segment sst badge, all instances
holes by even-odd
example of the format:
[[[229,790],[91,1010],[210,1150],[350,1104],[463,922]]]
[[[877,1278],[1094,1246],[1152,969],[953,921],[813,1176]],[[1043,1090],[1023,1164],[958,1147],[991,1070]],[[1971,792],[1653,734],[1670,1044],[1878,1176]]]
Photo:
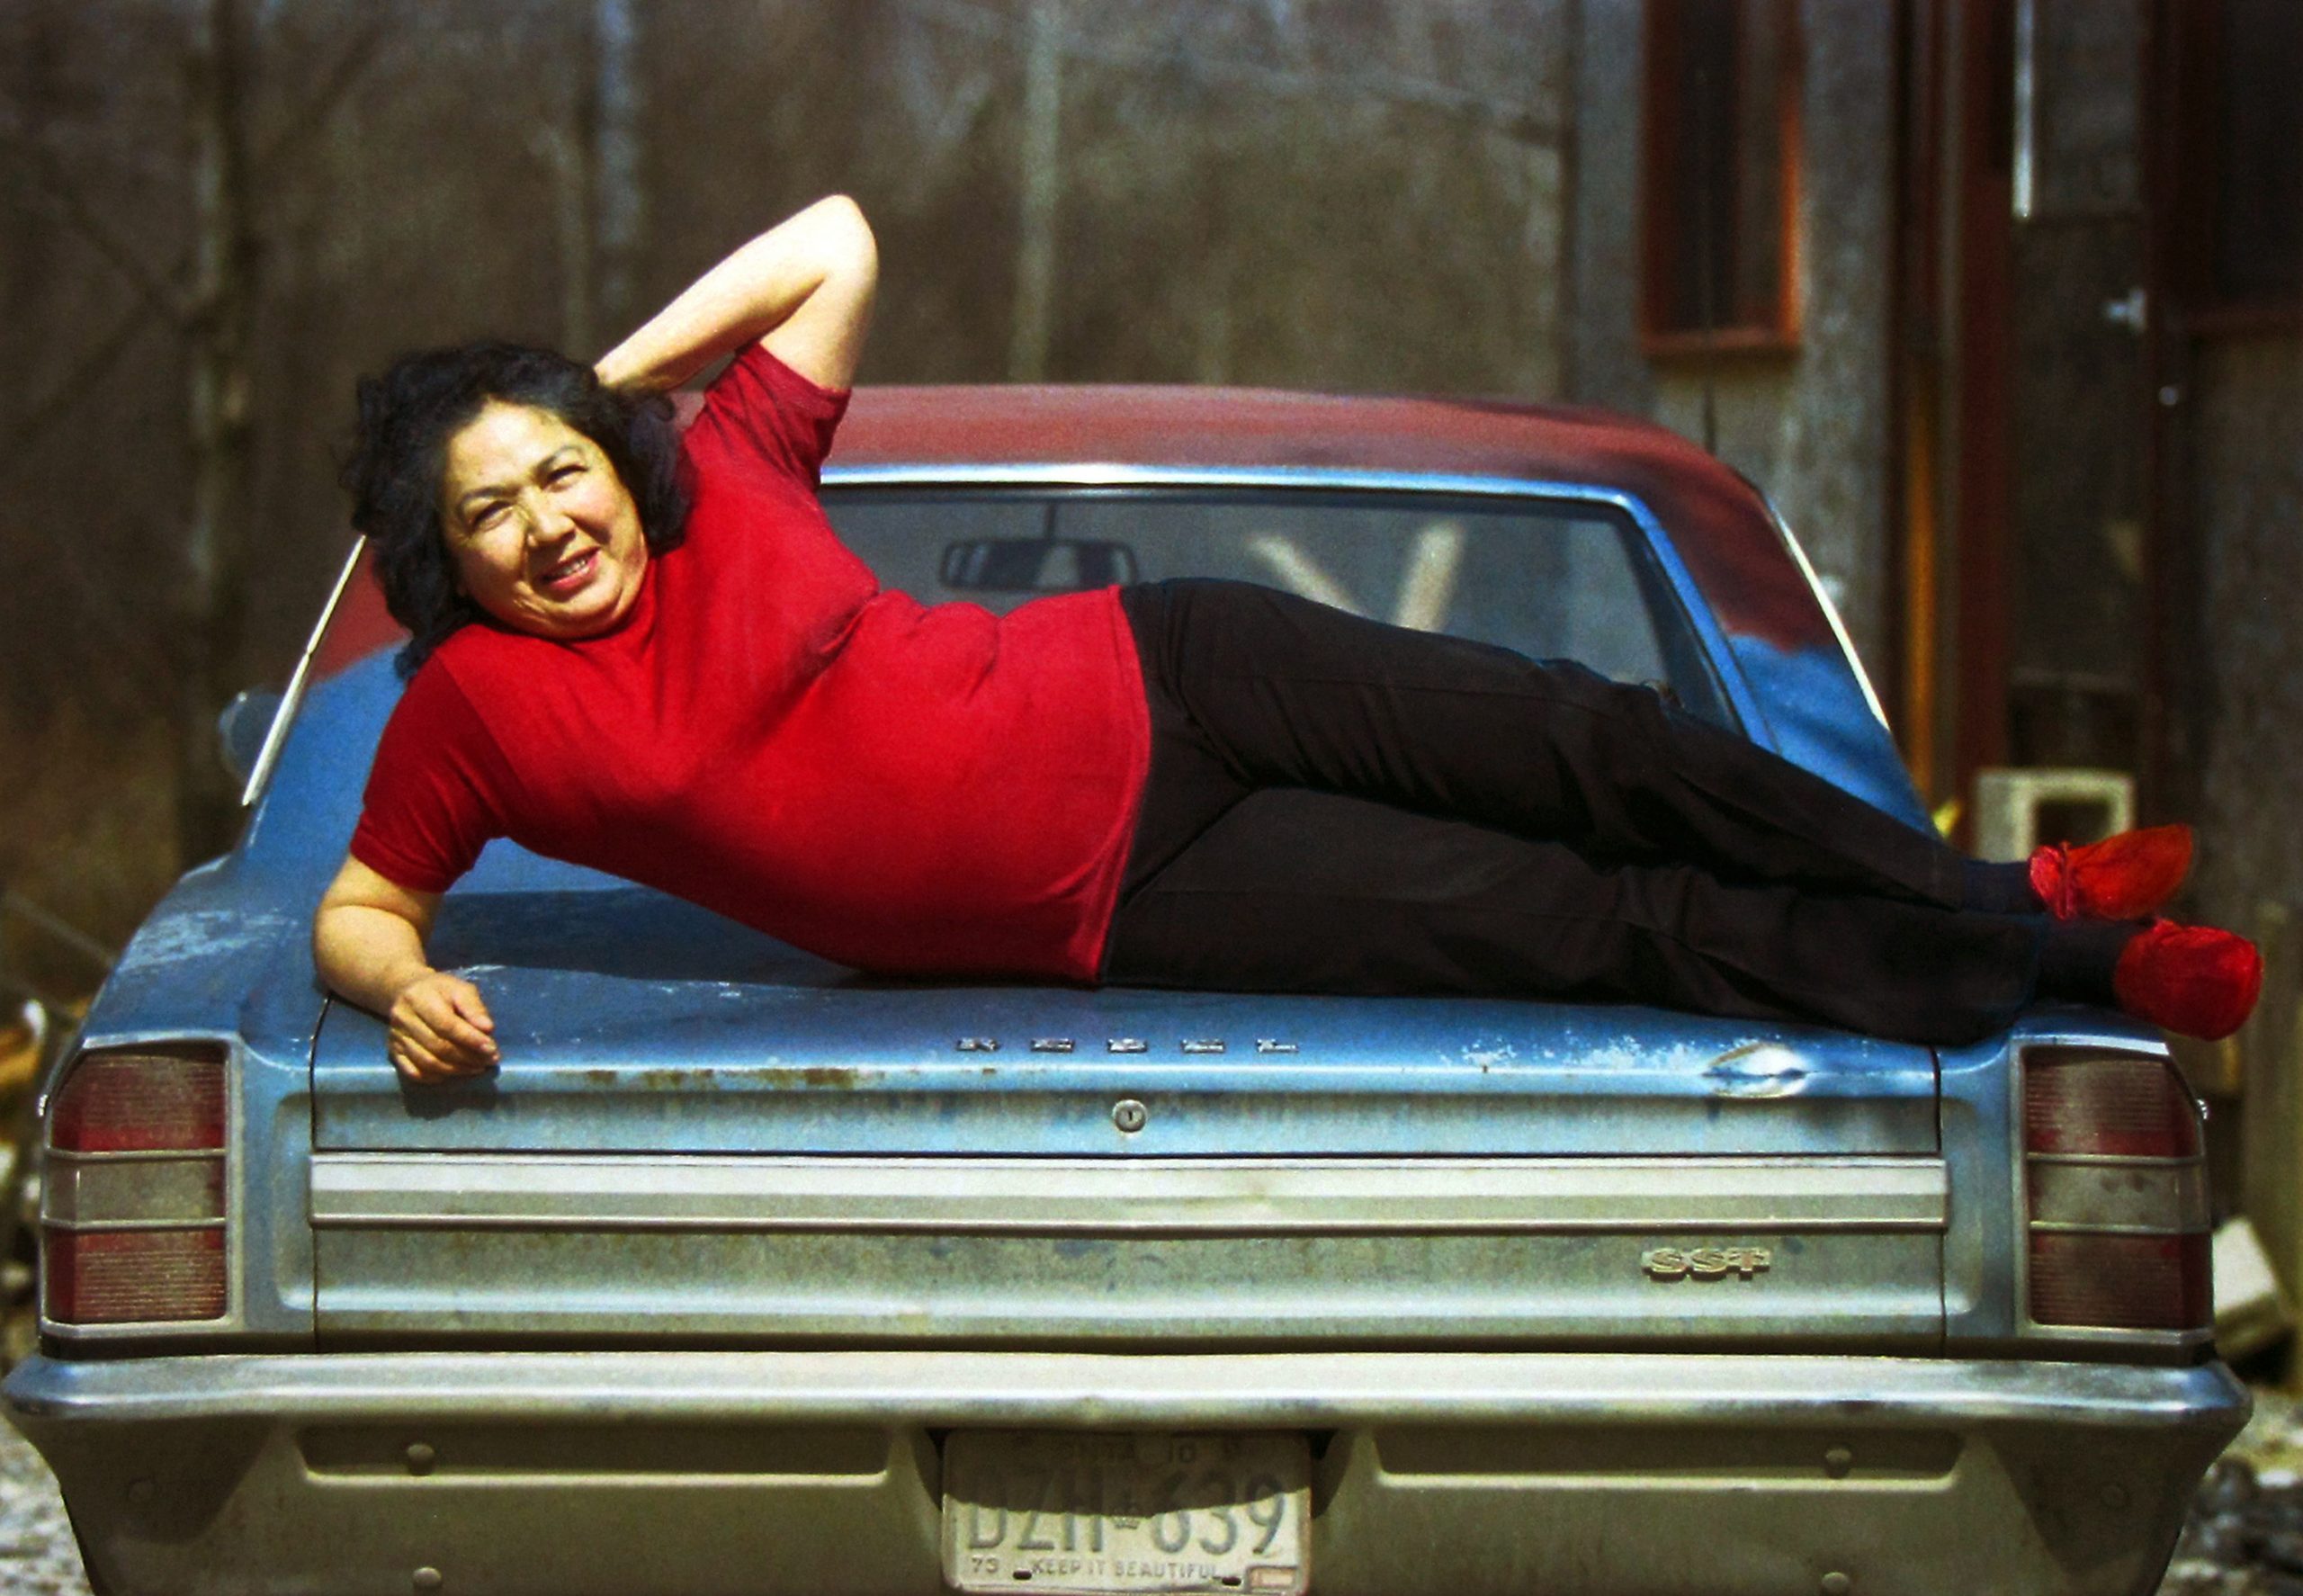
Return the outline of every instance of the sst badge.
[[[1652,1279],[1665,1280],[1686,1278],[1714,1280],[1732,1277],[1748,1280],[1770,1269],[1773,1260],[1770,1249],[1743,1246],[1730,1247],[1662,1248],[1650,1250],[1642,1254],[1641,1268]]]
[[[945,1451],[942,1558],[946,1583],[965,1592],[1033,1591],[1036,1596],[1108,1596],[1116,1592],[1212,1592],[1228,1596],[1300,1596],[1308,1586],[1309,1445],[1301,1435],[1145,1432],[960,1431],[949,1436]]]

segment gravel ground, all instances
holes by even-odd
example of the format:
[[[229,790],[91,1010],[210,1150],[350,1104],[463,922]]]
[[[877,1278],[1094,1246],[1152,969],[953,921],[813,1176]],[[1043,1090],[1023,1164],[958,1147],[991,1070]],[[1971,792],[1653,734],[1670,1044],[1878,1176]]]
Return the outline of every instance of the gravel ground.
[[[2206,1478],[2159,1596],[2303,1596],[2303,1401],[2258,1387],[2254,1418]],[[0,1422],[0,1590],[7,1596],[91,1596],[56,1484],[34,1448],[11,1428]]]
[[[91,1596],[56,1483],[34,1448],[11,1427],[0,1422],[0,1590],[11,1596]]]
[[[2303,1400],[2257,1385],[2254,1413],[2247,1428],[2211,1468],[2194,1500],[2189,1521],[2159,1596],[2303,1596]]]

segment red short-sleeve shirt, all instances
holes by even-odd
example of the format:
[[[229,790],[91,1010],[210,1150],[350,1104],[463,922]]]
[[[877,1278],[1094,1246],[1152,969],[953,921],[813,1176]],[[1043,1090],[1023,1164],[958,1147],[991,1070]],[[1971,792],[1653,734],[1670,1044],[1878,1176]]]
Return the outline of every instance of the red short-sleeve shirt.
[[[477,623],[453,633],[417,671],[382,734],[352,855],[411,891],[444,891],[493,836],[671,892],[829,958],[877,972],[1094,978],[1116,894],[1149,758],[1149,727],[1137,659],[1115,588],[1039,599],[999,617],[971,603],[925,605],[889,590],[838,539],[815,498],[818,471],[847,402],[753,345],[716,381],[682,444],[694,497],[685,542],[651,560],[632,608],[609,632],[561,641]]]

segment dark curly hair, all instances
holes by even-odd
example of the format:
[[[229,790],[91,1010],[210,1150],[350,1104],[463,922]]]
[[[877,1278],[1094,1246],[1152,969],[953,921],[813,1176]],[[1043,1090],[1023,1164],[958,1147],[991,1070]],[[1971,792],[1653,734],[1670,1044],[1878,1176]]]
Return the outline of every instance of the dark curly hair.
[[[482,617],[479,607],[459,592],[440,517],[440,495],[447,442],[494,399],[549,412],[599,446],[634,499],[647,547],[655,555],[677,547],[685,533],[688,504],[670,400],[604,386],[589,366],[547,349],[489,340],[403,354],[381,376],[359,380],[357,436],[339,480],[353,499],[352,523],[371,540],[373,562],[390,612],[411,634],[396,664],[405,677],[460,626]]]

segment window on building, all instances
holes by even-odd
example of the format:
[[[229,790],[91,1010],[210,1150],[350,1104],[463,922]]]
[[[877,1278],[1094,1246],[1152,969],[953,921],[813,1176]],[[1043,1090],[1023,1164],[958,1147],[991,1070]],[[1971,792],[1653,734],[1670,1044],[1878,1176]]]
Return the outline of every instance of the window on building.
[[[2199,325],[2303,317],[2303,6],[2291,0],[2196,0],[2164,11],[2179,72],[2173,113],[2178,153],[2173,197],[2176,228],[2175,283]]]
[[[1652,354],[1707,347],[1786,347],[1797,340],[1800,44],[1796,0],[1646,0],[1642,331]]]

